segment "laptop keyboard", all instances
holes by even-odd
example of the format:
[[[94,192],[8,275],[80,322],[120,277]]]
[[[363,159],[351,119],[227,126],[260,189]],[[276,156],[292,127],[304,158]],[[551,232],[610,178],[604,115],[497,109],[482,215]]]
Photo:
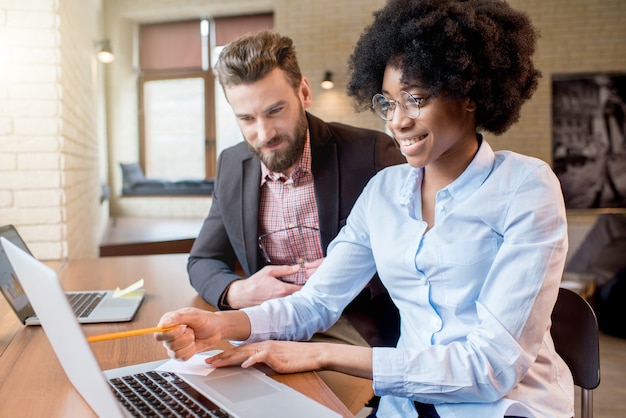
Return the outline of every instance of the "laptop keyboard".
[[[137,417],[192,417],[235,418],[213,403],[173,373],[165,372],[151,371],[108,380],[115,395],[125,408]]]
[[[95,308],[105,296],[107,292],[85,292],[81,293],[71,293],[67,294],[70,303],[77,317],[81,318],[88,317]]]

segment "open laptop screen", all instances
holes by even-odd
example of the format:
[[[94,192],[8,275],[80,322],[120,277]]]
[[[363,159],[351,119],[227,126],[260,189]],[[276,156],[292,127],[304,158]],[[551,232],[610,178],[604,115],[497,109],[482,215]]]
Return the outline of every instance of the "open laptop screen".
[[[6,255],[3,248],[0,246],[0,288],[6,299],[21,321],[24,323],[26,319],[34,315],[34,311],[28,300]],[[18,247],[30,254],[30,252],[15,228],[11,225],[0,227],[0,236],[4,237]]]

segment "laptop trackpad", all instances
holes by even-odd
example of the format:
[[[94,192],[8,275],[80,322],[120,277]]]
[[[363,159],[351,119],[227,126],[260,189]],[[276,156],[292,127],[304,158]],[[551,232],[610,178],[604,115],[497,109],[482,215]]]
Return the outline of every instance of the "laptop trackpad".
[[[112,309],[123,307],[127,307],[129,303],[128,300],[126,300],[122,298],[115,298],[112,297],[105,299],[103,303],[99,306],[102,308],[114,308]]]
[[[259,397],[263,397],[278,391],[275,387],[261,380],[250,374],[242,373],[237,373],[210,380],[210,384],[208,386],[228,399],[232,402],[238,402],[245,401]]]

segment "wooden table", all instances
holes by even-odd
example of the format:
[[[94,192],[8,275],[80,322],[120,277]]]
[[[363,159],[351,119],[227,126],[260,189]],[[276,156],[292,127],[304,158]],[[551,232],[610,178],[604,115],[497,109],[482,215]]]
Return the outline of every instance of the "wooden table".
[[[13,312],[5,313],[8,308],[6,304],[0,305],[0,317],[2,321],[4,350],[0,351],[0,415],[15,417],[91,417],[95,415],[67,379],[42,329],[36,326],[21,327]],[[213,310],[212,306],[203,301],[189,284],[185,268],[188,255],[182,254],[161,255],[118,257],[71,261],[62,266],[59,273],[64,290],[72,290],[122,288],[141,278],[145,281],[146,297],[133,321],[127,323],[82,325],[86,336],[104,333],[155,326],[163,313],[186,306]],[[149,335],[92,343],[92,349],[102,369],[108,369],[167,358],[164,348]],[[286,384],[347,417],[353,416],[344,405],[314,372],[282,375],[272,374],[273,379]]]

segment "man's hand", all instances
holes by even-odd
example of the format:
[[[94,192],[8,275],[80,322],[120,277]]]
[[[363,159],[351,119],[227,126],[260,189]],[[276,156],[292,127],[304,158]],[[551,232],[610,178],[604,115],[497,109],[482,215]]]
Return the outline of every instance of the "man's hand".
[[[317,269],[324,259],[325,258],[321,258],[316,260],[304,263],[303,265],[305,272],[306,279],[308,280],[313,273],[315,273]]]
[[[301,286],[284,282],[279,278],[285,276],[297,273],[301,268],[300,264],[291,266],[266,266],[253,275],[246,279],[234,281],[230,286],[226,295],[226,300],[229,306],[236,309],[258,305],[267,300],[286,296],[291,294],[300,289]]]

